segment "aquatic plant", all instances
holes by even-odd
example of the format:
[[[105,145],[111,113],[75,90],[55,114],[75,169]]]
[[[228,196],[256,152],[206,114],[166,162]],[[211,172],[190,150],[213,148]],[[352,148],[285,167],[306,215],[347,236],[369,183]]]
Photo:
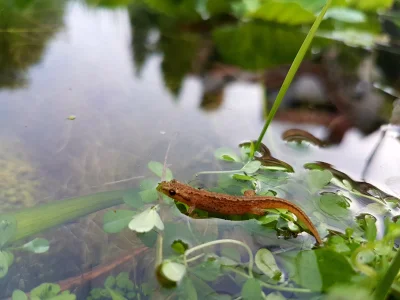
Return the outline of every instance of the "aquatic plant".
[[[19,290],[15,290],[12,295],[12,300],[29,300],[27,299],[36,300],[44,300],[48,299],[59,300],[75,300],[76,296],[68,291],[61,292],[61,289],[59,285],[51,283],[43,283],[35,288],[31,290],[27,296],[23,291]]]

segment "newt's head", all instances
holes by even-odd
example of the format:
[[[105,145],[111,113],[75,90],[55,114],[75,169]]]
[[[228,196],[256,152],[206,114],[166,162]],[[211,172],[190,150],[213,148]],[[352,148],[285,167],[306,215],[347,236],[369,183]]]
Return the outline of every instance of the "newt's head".
[[[157,190],[162,193],[175,200],[186,204],[190,206],[193,205],[190,195],[191,194],[187,192],[192,188],[174,179],[173,180],[166,182],[168,181],[163,181],[157,186]]]

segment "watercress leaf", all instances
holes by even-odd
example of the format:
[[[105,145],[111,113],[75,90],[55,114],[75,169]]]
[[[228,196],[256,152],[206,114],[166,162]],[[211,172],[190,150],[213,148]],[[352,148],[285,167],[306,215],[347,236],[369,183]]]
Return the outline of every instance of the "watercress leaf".
[[[247,181],[253,181],[256,179],[252,177],[247,175],[239,174],[233,174],[232,177],[233,179]]]
[[[189,245],[181,240],[174,240],[171,246],[171,247],[175,252],[179,254],[183,254],[189,247]]]
[[[20,290],[14,290],[12,294],[12,300],[28,300],[28,298],[24,292]]]
[[[25,244],[20,248],[23,250],[24,250],[38,254],[47,252],[50,246],[49,245],[49,241],[43,238],[35,238],[35,239]]]
[[[159,205],[157,205],[147,209],[141,213],[138,214],[134,216],[128,225],[128,227],[132,230],[140,233],[147,232],[151,230],[155,227],[159,229],[159,230],[163,230],[164,229],[164,225],[157,211],[157,206]]]
[[[241,291],[241,295],[244,300],[261,300],[262,298],[262,292],[261,287],[259,281],[254,278],[249,278],[244,284]]]
[[[228,161],[232,161],[239,162],[242,160],[240,158],[232,149],[224,147],[222,147],[215,150],[214,155],[217,159]]]
[[[9,268],[12,264],[14,260],[14,254],[9,251],[2,251],[5,256],[6,256],[8,262],[8,266]]]
[[[144,205],[142,200],[139,194],[139,189],[134,189],[128,192],[123,195],[123,199],[124,203],[133,208],[139,209],[140,208]]]
[[[197,300],[198,298],[196,289],[192,281],[189,277],[185,276],[182,283],[182,287],[181,292],[182,290],[183,297],[180,297],[180,299],[184,299]]]
[[[266,225],[274,222],[278,220],[280,216],[277,214],[269,214],[265,215],[258,219],[258,220],[262,225]]]
[[[269,294],[263,299],[266,300],[286,300],[286,299],[281,293],[277,292],[274,292]]]
[[[176,262],[170,261],[166,261],[162,263],[161,270],[162,274],[169,280],[174,282],[178,282],[181,281],[183,277],[186,273],[186,267],[182,264]]]
[[[282,274],[281,270],[279,268],[273,255],[268,249],[263,248],[259,250],[258,250],[255,256],[255,262],[257,266],[264,274],[273,279],[278,280],[281,278]]]
[[[139,194],[143,202],[148,203],[150,203],[156,201],[158,197],[158,193],[156,189],[155,188],[151,188],[151,189],[141,191]]]
[[[150,161],[148,164],[148,168],[155,174],[159,177],[161,178],[163,172],[164,166],[162,163],[154,161]],[[173,175],[171,170],[168,168],[166,168],[165,174],[165,178],[162,178],[163,180],[168,181],[172,180],[173,179]]]
[[[15,235],[17,228],[17,221],[14,216],[6,215],[1,215],[0,218],[0,249]]]
[[[73,294],[69,294],[63,293],[61,294],[47,299],[56,300],[76,300],[76,296]]]
[[[374,299],[373,295],[370,290],[363,286],[358,284],[356,285],[343,284],[341,285],[336,285],[331,289],[329,291],[326,297],[323,298],[326,300],[339,300],[337,299],[346,300],[372,300]]]
[[[342,283],[345,284],[352,281],[352,277],[356,274],[346,257],[329,249],[318,249],[316,250],[309,250],[300,252],[296,257],[296,265],[298,276],[296,279],[297,283],[306,288],[308,288],[314,291],[328,291],[333,285]]]
[[[105,281],[104,284],[105,287],[112,288],[115,286],[116,280],[114,276],[108,276]]]
[[[112,299],[113,300],[127,300],[126,298],[119,293],[109,288],[107,288],[108,292],[109,292]]]
[[[134,286],[132,282],[129,278],[129,273],[125,272],[121,272],[116,278],[116,284],[118,288],[123,289],[132,290]]]
[[[107,233],[116,233],[121,231],[128,226],[129,223],[132,219],[133,214],[134,216],[134,212],[129,210],[110,210],[105,213],[103,219],[103,230]]]
[[[360,251],[357,255],[357,259],[359,263],[364,264],[368,264],[375,260],[376,256],[374,252],[375,251],[373,251],[369,249],[365,249],[367,250]]]
[[[0,251],[0,278],[3,278],[8,272],[8,265],[9,267],[8,260],[8,254],[7,256],[4,252]]]
[[[295,232],[299,232],[300,230],[299,226],[297,225],[292,221],[288,221],[288,227],[290,231]]]
[[[327,243],[330,249],[334,250],[336,252],[345,254],[349,254],[351,249],[349,247],[346,243],[346,241],[340,236],[333,236],[331,237],[330,237]]]
[[[32,290],[30,294],[32,298],[34,296],[41,298],[39,299],[44,299],[53,297],[57,295],[60,291],[61,290],[59,285],[57,284],[48,283],[44,283],[40,285]]]
[[[306,180],[311,192],[315,192],[326,186],[331,180],[333,177],[332,173],[328,170],[311,170],[307,172],[307,175]]]
[[[198,277],[206,281],[213,281],[217,279],[221,274],[220,262],[214,259],[209,259],[191,268],[190,271]]]
[[[366,15],[362,12],[358,10],[351,9],[347,7],[332,7],[326,12],[325,17],[326,19],[329,18],[344,22],[351,23],[360,23],[365,22],[366,18]]]
[[[322,210],[327,214],[332,215],[330,216],[340,217],[347,216],[349,213],[349,203],[348,203],[346,198],[342,196],[335,194],[336,193],[326,192],[328,193],[323,193],[320,198],[319,205],[321,209]]]
[[[245,164],[241,170],[242,171],[248,174],[251,174],[257,172],[261,166],[261,162],[259,161],[251,161],[246,164]]]

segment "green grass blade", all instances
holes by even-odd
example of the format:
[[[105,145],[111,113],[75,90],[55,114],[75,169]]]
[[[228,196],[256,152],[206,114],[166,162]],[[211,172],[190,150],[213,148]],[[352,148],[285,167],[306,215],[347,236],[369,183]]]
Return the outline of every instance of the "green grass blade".
[[[105,192],[79,197],[62,200],[39,206],[25,209],[19,211],[7,213],[7,215],[14,216],[17,220],[17,232],[11,242],[25,238],[51,228],[87,215],[102,209],[123,203],[123,196],[128,190],[117,190],[113,191]]]
[[[282,85],[282,86],[270,111],[267,118],[266,122],[258,139],[256,144],[255,149],[258,150],[262,140],[267,130],[279,107],[293,79],[307,51],[326,12],[331,4],[332,0],[328,0],[312,26],[306,37],[295,58]]]
[[[374,299],[378,300],[382,300],[386,299],[387,295],[389,292],[391,288],[391,286],[398,273],[400,269],[400,251],[397,251],[396,255],[384,277],[378,283],[377,287],[374,294]]]

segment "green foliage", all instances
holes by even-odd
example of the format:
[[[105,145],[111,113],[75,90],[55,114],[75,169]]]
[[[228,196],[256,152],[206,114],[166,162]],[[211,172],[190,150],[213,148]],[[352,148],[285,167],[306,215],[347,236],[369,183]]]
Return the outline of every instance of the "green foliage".
[[[104,288],[95,288],[91,290],[90,295],[86,300],[103,300],[110,299],[114,300],[131,299],[145,299],[149,295],[150,291],[148,288],[147,284],[138,284],[134,282],[129,278],[129,274],[126,272],[122,272],[115,276],[108,276],[104,282]]]
[[[21,290],[15,290],[12,295],[12,300],[29,300],[27,299],[36,300],[51,300],[49,299],[56,300],[75,300],[76,296],[68,291],[61,292],[60,286],[57,284],[48,283],[44,283],[31,290],[29,297]]]
[[[251,300],[262,299],[261,293],[262,293],[261,287],[259,281],[253,278],[249,278],[244,284],[241,292],[242,298],[246,300]]]

